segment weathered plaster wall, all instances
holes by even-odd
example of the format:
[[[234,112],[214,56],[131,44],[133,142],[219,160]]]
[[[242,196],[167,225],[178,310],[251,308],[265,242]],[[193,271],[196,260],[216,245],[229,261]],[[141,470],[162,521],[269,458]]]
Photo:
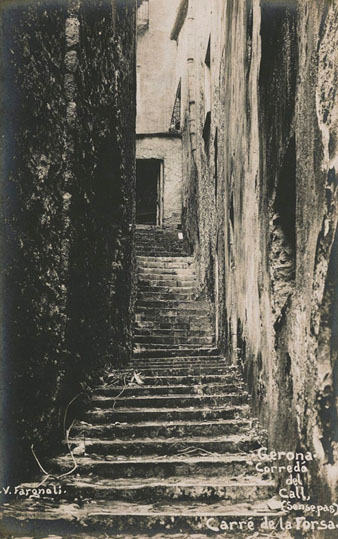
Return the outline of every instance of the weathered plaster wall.
[[[137,137],[136,150],[136,155],[137,159],[158,159],[163,160],[163,226],[174,226],[181,223],[182,203],[182,155],[181,148],[182,146],[180,137],[169,134],[166,136],[147,136]]]
[[[336,249],[332,249],[337,223],[337,138],[338,11],[337,2],[303,0],[283,3],[271,0],[242,2],[216,0],[206,6],[194,1],[177,43],[183,48],[183,30],[189,23],[195,31],[186,31],[188,56],[192,58],[190,76],[186,81],[187,97],[184,101],[183,164],[185,182],[183,202],[184,227],[198,259],[201,287],[206,287],[211,300],[216,300],[219,347],[242,366],[253,400],[253,404],[268,431],[271,449],[308,449],[318,454],[308,479],[313,497],[322,501],[333,498],[337,483],[337,355],[336,320],[337,260]],[[205,123],[204,104],[204,83],[205,34],[208,30],[207,17],[211,35],[211,77],[213,84],[209,145],[202,138]],[[189,46],[189,35],[195,36]]]
[[[6,242],[3,247],[6,259],[4,316],[5,332],[5,383],[4,408],[7,421],[7,454],[12,460],[4,468],[24,479],[23,472],[36,465],[29,449],[33,442],[39,456],[63,437],[62,426],[65,407],[108,362],[115,363],[128,357],[131,347],[133,284],[131,277],[134,264],[131,225],[134,217],[135,163],[135,48],[136,6],[132,0],[75,0],[67,3],[43,1],[3,4],[1,12],[2,60],[5,81],[2,106],[5,112],[2,168]]]
[[[138,88],[137,111],[137,133],[157,133],[169,131],[172,112],[174,105],[176,89],[174,76],[176,49],[175,43],[170,40],[170,33],[179,0],[149,0],[149,27],[139,33],[137,43],[137,66]]]

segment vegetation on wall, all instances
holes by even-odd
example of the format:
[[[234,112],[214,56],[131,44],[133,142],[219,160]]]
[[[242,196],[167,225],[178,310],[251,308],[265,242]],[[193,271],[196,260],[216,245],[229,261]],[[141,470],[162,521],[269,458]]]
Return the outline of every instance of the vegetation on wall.
[[[4,90],[3,106],[5,113],[4,177],[5,225],[5,309],[6,416],[9,435],[7,442],[14,462],[29,468],[28,462],[35,464],[29,449],[32,443],[42,452],[62,436],[63,415],[68,402],[107,364],[122,361],[129,357],[131,344],[131,318],[133,295],[132,268],[134,263],[132,245],[134,202],[134,124],[135,120],[134,41],[134,9],[131,2],[79,2],[77,12],[68,13],[66,4],[44,1],[6,7],[2,14],[2,55],[6,84]],[[70,49],[65,34],[67,19],[71,28],[80,28],[79,37]]]

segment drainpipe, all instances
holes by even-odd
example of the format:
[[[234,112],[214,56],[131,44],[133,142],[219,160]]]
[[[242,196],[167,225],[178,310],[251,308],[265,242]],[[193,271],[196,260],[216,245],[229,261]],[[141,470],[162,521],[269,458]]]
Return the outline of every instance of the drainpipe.
[[[196,95],[195,72],[195,24],[193,6],[193,0],[189,1],[187,20],[188,30],[188,38],[187,49],[188,53],[187,58],[188,86],[189,112],[189,127],[191,147],[193,158],[196,147]]]

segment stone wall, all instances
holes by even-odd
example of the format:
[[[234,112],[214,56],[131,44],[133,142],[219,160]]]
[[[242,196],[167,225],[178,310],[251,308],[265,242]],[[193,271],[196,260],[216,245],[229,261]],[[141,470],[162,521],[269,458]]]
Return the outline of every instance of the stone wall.
[[[183,206],[184,228],[194,250],[199,267],[200,287],[206,289],[216,314],[219,348],[243,368],[255,409],[268,431],[271,450],[307,449],[318,455],[307,479],[313,497],[323,501],[334,496],[337,480],[337,414],[335,404],[337,393],[337,341],[336,334],[337,248],[333,246],[337,222],[337,105],[336,88],[338,72],[338,12],[336,3],[323,0],[316,2],[310,0],[285,2],[252,0],[244,2],[218,0],[211,6],[192,1],[178,40],[178,58],[181,50],[186,50],[187,65],[182,102],[184,106],[183,157],[184,184]],[[210,127],[206,130],[206,97],[205,59],[208,34],[211,48],[210,77],[212,85]]]
[[[132,247],[132,224],[134,219],[135,153],[135,3],[131,0],[75,0],[68,3],[43,1],[5,4],[1,11],[1,41],[4,84],[2,105],[5,113],[3,155],[3,196],[5,203],[5,291],[3,317],[5,328],[4,408],[7,422],[7,454],[17,474],[36,465],[30,451],[32,442],[39,456],[63,437],[62,426],[65,409],[70,400],[86,388],[105,366],[128,359],[131,349],[134,253]]]
[[[175,226],[181,223],[182,203],[182,165],[181,142],[180,137],[169,133],[165,136],[137,136],[136,153],[137,159],[158,159],[163,161],[163,226]]]

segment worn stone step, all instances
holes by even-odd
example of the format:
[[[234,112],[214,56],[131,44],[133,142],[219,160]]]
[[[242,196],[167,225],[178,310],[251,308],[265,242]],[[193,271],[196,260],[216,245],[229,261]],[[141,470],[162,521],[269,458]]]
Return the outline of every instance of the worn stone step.
[[[141,236],[137,234],[135,237],[136,242],[136,246],[139,247],[146,245],[152,246],[155,242],[157,246],[172,246],[183,251],[186,247],[185,241],[178,238],[177,233],[176,236],[167,234],[163,235],[150,233],[147,237]]]
[[[243,539],[248,534],[248,521],[252,522],[252,528],[249,533],[261,532],[264,519],[277,521],[279,517],[286,517],[281,510],[270,510],[268,499],[254,502],[242,502],[220,501],[214,504],[208,504],[190,500],[177,503],[169,502],[149,504],[141,504],[137,502],[101,500],[78,504],[64,502],[58,510],[53,501],[43,500],[37,501],[33,507],[30,499],[21,501],[19,507],[7,508],[2,517],[2,525],[8,535],[15,535],[24,522],[25,536],[44,538],[53,534],[59,536],[62,529],[62,538],[69,534],[72,539],[80,532],[85,530],[87,539],[92,533],[96,536],[101,530],[113,535],[123,532],[123,538],[128,533],[139,534],[139,530],[146,530],[148,534],[162,532],[166,534],[179,533],[187,533],[189,538],[194,533],[208,530],[207,522],[224,537],[238,537]],[[226,526],[233,529],[229,534],[222,529]]]
[[[145,316],[142,321],[137,321],[135,324],[135,330],[142,330],[147,330],[151,336],[152,331],[154,335],[160,331],[162,331],[166,335],[170,335],[170,332],[178,332],[178,334],[184,332],[190,332],[194,335],[201,336],[205,336],[205,332],[210,333],[212,326],[210,321],[204,321],[204,323],[197,321],[192,320],[189,322],[181,322],[176,319],[172,321],[162,322],[162,320],[147,320]]]
[[[115,397],[122,394],[125,396],[150,395],[159,395],[163,396],[184,394],[187,395],[198,395],[202,394],[206,395],[215,394],[223,394],[229,392],[233,392],[237,391],[244,392],[244,384],[234,383],[229,383],[225,385],[221,384],[171,385],[142,385],[120,386],[103,386],[96,389],[94,395]]]
[[[213,344],[214,340],[214,336],[210,333],[208,336],[188,335],[178,335],[173,333],[167,336],[155,334],[149,335],[144,335],[136,334],[134,337],[134,344],[150,348],[154,347],[155,348],[159,346],[163,347],[167,346],[169,347],[173,346],[180,347],[197,346],[205,344]]]
[[[164,407],[172,408],[176,406],[181,408],[185,407],[200,406],[220,406],[228,404],[243,404],[247,401],[248,395],[245,391],[241,394],[237,393],[205,395],[182,394],[170,395],[148,395],[124,396],[123,394],[119,397],[92,396],[91,401],[95,407],[108,408],[113,406],[117,409],[131,405],[137,407],[166,408]]]
[[[141,246],[137,247],[135,252],[137,256],[156,257],[158,256],[170,258],[173,257],[187,258],[190,256],[188,252],[185,251],[185,249],[176,248],[167,246],[168,247],[163,247],[159,248],[158,246],[151,245],[153,246]]]
[[[162,376],[160,377],[169,376],[206,375],[212,375],[217,374],[224,375],[229,373],[229,369],[227,365],[215,366],[203,365],[192,366],[194,365],[180,366],[170,366],[170,365],[161,367],[156,365],[147,367],[138,367],[138,370],[145,376]],[[131,372],[129,371],[120,371],[123,372]]]
[[[150,357],[150,354],[156,352],[166,354],[168,355],[173,354],[177,355],[181,351],[185,354],[189,351],[193,353],[197,347],[202,345],[202,343],[182,343],[178,344],[167,342],[169,343],[136,343],[139,352],[145,351]],[[210,345],[214,344],[211,341]],[[137,352],[136,349],[135,356]]]
[[[134,407],[126,409],[121,408],[117,410],[113,408],[109,409],[92,408],[86,412],[85,416],[89,422],[104,423],[111,421],[128,422],[153,421],[159,421],[164,420],[168,421],[185,420],[214,420],[240,418],[248,418],[249,412],[249,408],[247,404],[242,405],[234,405],[211,407],[177,408],[140,408]]]
[[[132,374],[134,370],[141,371],[145,369],[175,369],[179,368],[186,369],[201,369],[205,367],[204,372],[199,372],[199,380],[202,380],[202,377],[212,373],[207,372],[211,368],[223,368],[224,372],[220,373],[220,376],[232,376],[231,381],[239,380],[240,376],[237,370],[231,370],[225,362],[219,362],[219,361],[210,359],[210,362],[206,363],[205,361],[190,361],[186,360],[181,362],[177,361],[171,363],[170,359],[164,359],[163,363],[156,361],[152,362],[150,359],[143,362],[141,362],[142,357],[139,360],[131,365],[128,365],[128,369],[123,370]],[[188,378],[187,383],[191,385],[192,380]],[[163,371],[159,371],[159,376],[163,376]],[[172,376],[180,376],[175,374]],[[191,375],[194,376],[192,371]],[[195,376],[198,376],[197,372]]]
[[[142,380],[144,381],[144,384],[151,385],[157,384],[161,385],[178,384],[182,385],[192,383],[192,384],[209,383],[216,382],[214,383],[222,382],[224,388],[227,383],[231,383],[237,380],[232,374],[221,375],[215,374],[217,375],[204,375],[168,376],[142,376]],[[242,383],[241,380],[237,383]],[[134,369],[137,371],[137,367]]]
[[[203,320],[210,325],[211,321],[208,309],[202,309],[197,308],[189,310],[182,310],[182,311],[167,309],[138,308],[136,305],[135,314],[135,320],[145,322],[154,322],[183,323],[187,322],[190,324],[196,322],[197,325]]]
[[[143,256],[137,256],[137,262],[141,262],[141,263],[145,262],[148,264],[153,262],[156,263],[173,264],[182,262],[182,258],[184,258],[184,263],[187,264],[191,264],[194,262],[194,258],[192,256],[188,257],[161,257],[157,256],[153,257]]]
[[[135,352],[133,357],[140,359],[145,359],[146,357],[150,359],[154,358],[158,358],[162,356],[163,358],[178,357],[182,354],[182,357],[186,357],[191,350],[184,348],[179,349],[181,350],[173,349],[168,349],[159,348],[149,351],[145,354],[142,352]],[[203,352],[207,350],[205,348],[202,353],[201,349],[201,355],[203,355]],[[196,349],[194,347],[194,352]],[[205,374],[204,372],[200,374]],[[190,374],[194,374],[193,372]]]
[[[172,302],[180,304],[182,302],[191,302],[195,301],[194,297],[194,293],[178,293],[180,292],[167,293],[147,292],[139,291],[136,301],[137,305],[144,305],[144,302],[150,302],[156,306],[158,305],[158,302],[170,302],[169,305],[172,305]]]
[[[250,429],[252,425],[252,421],[248,419],[232,419],[230,420],[200,421],[187,421],[177,420],[174,422],[160,421],[133,423],[121,423],[93,424],[83,421],[76,423],[72,429],[72,435],[78,436],[83,434],[85,437],[105,439],[115,437],[122,439],[148,437],[152,438],[159,437],[190,436],[209,436],[247,433]]]
[[[155,294],[162,293],[191,293],[196,292],[196,283],[193,281],[186,281],[188,280],[179,281],[175,280],[170,284],[165,284],[167,285],[159,284],[163,281],[153,281],[143,280],[139,279],[138,284],[138,290],[142,293],[150,292]]]
[[[167,275],[173,275],[180,279],[182,275],[183,276],[189,276],[190,279],[196,276],[195,268],[187,263],[178,265],[180,266],[166,265],[158,266],[153,262],[152,265],[148,266],[144,264],[137,267],[138,274],[143,276],[148,277],[156,275],[161,275],[161,278],[167,278]]]
[[[184,301],[187,301],[186,297],[190,301],[194,301],[197,296],[197,292],[196,287],[192,286],[192,287],[179,286],[171,287],[148,285],[138,286],[137,301],[143,299],[152,299],[156,301],[160,299]]]
[[[193,262],[190,262],[188,258],[182,258],[181,261],[171,261],[172,257],[167,257],[166,261],[163,256],[163,260],[156,260],[155,258],[152,260],[146,260],[138,261],[137,264],[138,271],[142,270],[142,269],[152,273],[156,269],[162,271],[164,275],[166,271],[171,270],[177,271],[184,270],[190,271],[194,270]]]
[[[182,336],[193,337],[191,336],[205,337],[210,336],[210,328],[196,328],[188,326],[189,327],[174,327],[164,328],[153,326],[155,327],[142,327],[138,328],[135,324],[135,336],[139,335],[158,336]]]
[[[175,273],[177,272],[161,274],[163,273],[157,273],[142,271],[138,271],[138,281],[141,282],[156,283],[160,283],[165,286],[166,285],[170,286],[174,283],[197,283],[197,279],[193,271],[183,271],[178,275]]]
[[[194,301],[198,295],[195,287],[183,287],[185,286],[177,287],[162,287],[150,286],[147,285],[143,286],[138,287],[137,301],[142,299],[158,301],[158,300],[181,301]]]
[[[159,287],[166,287],[173,288],[180,287],[178,288],[185,287],[196,288],[197,283],[197,279],[192,279],[189,275],[184,275],[178,279],[175,275],[165,277],[167,278],[162,278],[158,275],[154,275],[154,276],[150,278],[141,273],[138,277],[138,281],[139,285],[143,286],[149,286],[158,288]]]
[[[135,331],[134,335],[135,337],[142,336],[169,336],[173,337],[177,336],[186,337],[189,335],[189,328],[183,328],[179,329],[175,328],[169,328],[165,329],[161,328],[149,328],[145,327],[141,328],[135,327]]]
[[[182,385],[196,385],[207,384],[212,382],[217,383],[222,383],[224,388],[227,383],[242,385],[242,380],[237,371],[229,372],[226,365],[221,373],[209,373],[208,369],[201,373],[199,368],[197,373],[195,368],[194,372],[190,372],[189,366],[183,367],[177,366],[177,368],[182,369],[189,372],[181,372],[169,374],[175,366],[165,365],[162,368],[167,370],[165,371],[156,372],[162,367],[156,365],[147,367],[145,366],[136,366],[130,371],[125,371],[119,381],[111,376],[108,382],[115,384],[125,385],[136,380],[131,380],[135,371],[141,376],[144,385],[158,385],[167,386],[171,384]],[[147,373],[144,369],[155,370],[155,372]],[[213,367],[217,368],[217,364]]]
[[[149,358],[142,358],[132,359],[127,365],[131,368],[136,365],[149,367],[149,365],[153,365],[164,366],[168,365],[171,366],[188,366],[186,365],[200,366],[204,365],[209,367],[211,364],[216,362],[219,366],[226,366],[230,372],[239,372],[237,366],[229,363],[223,356],[215,355],[195,355],[191,354],[187,356],[171,356],[167,358],[163,357],[155,358],[157,357]]]
[[[184,450],[188,450],[194,447],[213,453],[229,453],[248,452],[258,449],[259,443],[256,438],[241,433],[241,435],[232,435],[208,437],[165,438],[160,438],[152,439],[142,438],[130,440],[117,439],[111,440],[91,439],[85,440],[85,454],[112,455],[110,456],[123,455],[172,455]],[[70,442],[76,446],[83,442],[82,438],[76,439],[71,437]]]
[[[148,238],[136,237],[136,248],[140,249],[143,247],[148,248],[170,249],[171,249],[185,253],[186,251],[186,246],[184,241],[180,240],[176,237],[153,235],[155,234],[150,234]]]
[[[77,501],[82,499],[99,500],[121,500],[135,502],[154,502],[159,500],[164,501],[179,501],[192,500],[210,503],[221,500],[236,502],[257,500],[271,497],[275,486],[271,481],[260,480],[255,477],[248,477],[237,480],[223,475],[216,477],[199,476],[189,477],[172,477],[165,480],[154,477],[146,479],[135,478],[105,479],[98,477],[79,477],[67,479],[63,485],[66,500]]]
[[[194,310],[198,309],[199,312],[208,311],[208,303],[204,300],[189,301],[182,299],[183,300],[168,299],[138,298],[136,306],[138,308],[144,308],[142,307],[151,308],[157,308],[171,310],[175,309],[184,310]]]
[[[134,337],[137,342],[150,342],[154,344],[157,342],[165,344],[170,344],[171,340],[169,339],[177,338],[173,344],[175,345],[180,344],[180,341],[185,342],[190,345],[194,343],[198,347],[204,344],[207,345],[212,345],[214,341],[214,333],[210,325],[208,325],[208,331],[199,327],[192,327],[180,329],[174,328],[168,328],[166,329],[153,327],[153,328],[146,327],[136,328],[135,326],[135,332]],[[207,340],[211,338],[211,343]],[[206,340],[199,342],[202,339]]]
[[[191,326],[191,322],[175,322],[177,321],[171,322],[160,322],[156,320],[141,320],[143,321],[137,320],[139,321],[135,321],[135,330],[139,329],[158,330],[160,329],[165,330],[188,330]],[[200,327],[203,327],[202,323]]]
[[[133,457],[117,456],[110,457],[86,456],[76,456],[77,472],[84,476],[94,474],[101,477],[112,478],[134,477],[145,478],[169,478],[174,476],[191,477],[204,474],[211,477],[227,474],[231,476],[246,476],[254,474],[258,477],[255,467],[257,460],[255,453],[250,455],[238,453],[232,455],[226,454],[216,455],[203,454],[201,450],[199,455],[190,454],[186,455],[150,456]],[[72,469],[74,463],[69,455],[57,457],[51,461],[52,471],[57,474],[66,472]]]
[[[220,359],[216,356],[211,355],[209,356],[188,356],[184,355],[180,356],[176,356],[146,358],[137,358],[127,364],[124,370],[131,369],[135,366],[149,368],[156,366],[161,368],[170,367],[180,367],[184,368],[191,367],[213,367],[217,366],[226,368],[230,372],[239,372],[237,366],[229,365],[225,359]]]
[[[213,329],[210,323],[205,322],[204,325],[200,324],[195,324],[192,322],[188,324],[184,323],[180,324],[181,323],[164,323],[153,321],[155,320],[150,321],[144,320],[146,321],[135,323],[135,335],[139,334],[156,335],[166,335],[168,336],[177,334],[178,335],[184,335],[191,336],[195,335],[200,336],[209,336],[210,334],[214,334]]]
[[[145,322],[166,323],[175,324],[189,323],[190,326],[196,323],[196,327],[200,327],[202,321],[210,327],[214,327],[210,317],[208,309],[206,308],[201,309],[197,307],[193,307],[189,309],[179,309],[152,307],[140,307],[136,304],[135,315],[136,322]]]

